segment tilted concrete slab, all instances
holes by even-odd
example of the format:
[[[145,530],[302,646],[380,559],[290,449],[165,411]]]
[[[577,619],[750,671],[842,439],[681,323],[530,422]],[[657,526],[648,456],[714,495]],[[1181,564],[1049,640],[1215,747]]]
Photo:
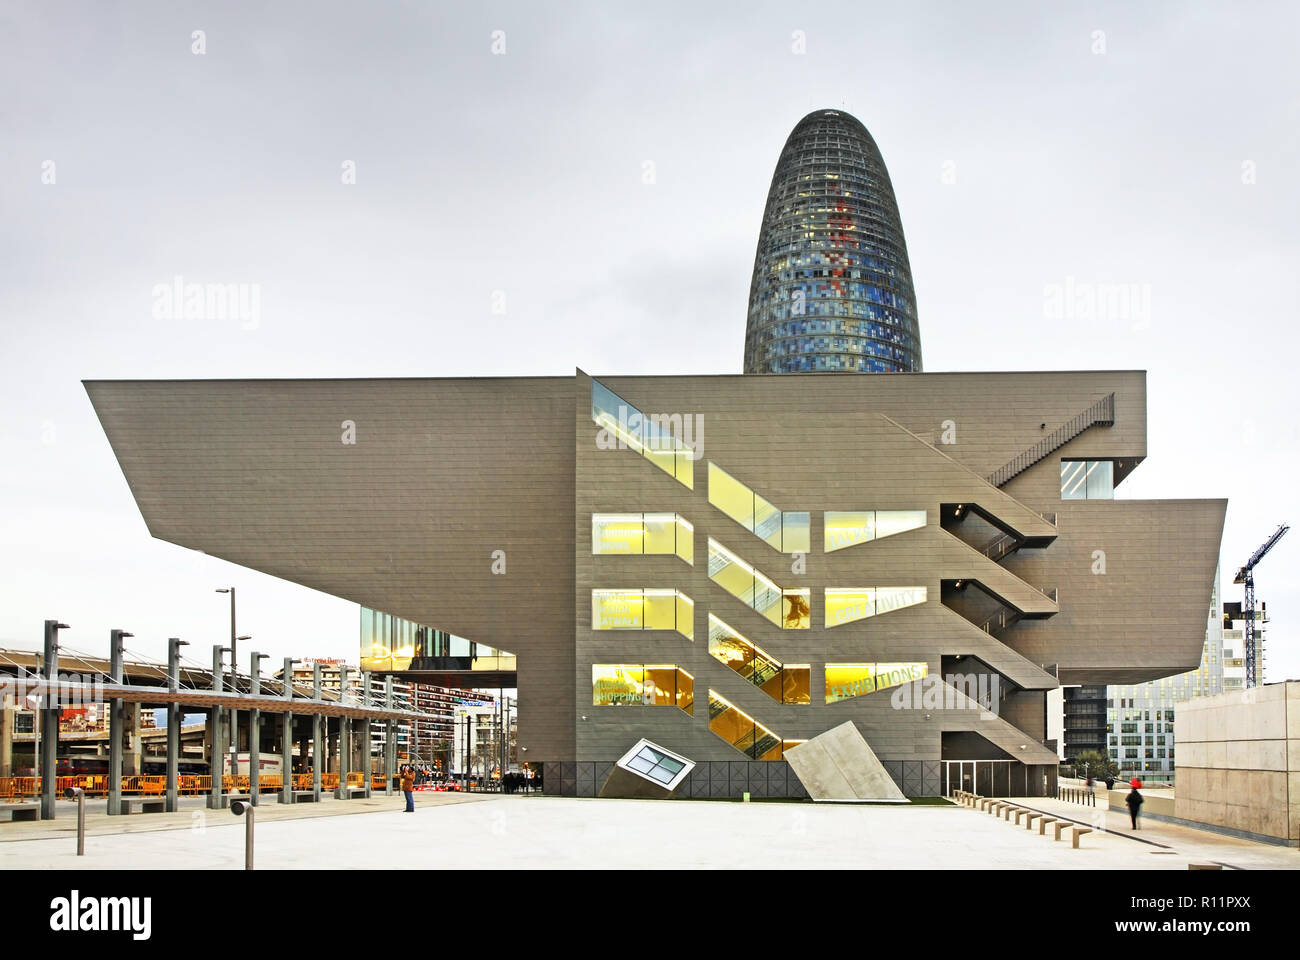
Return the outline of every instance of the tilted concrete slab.
[[[850,720],[804,743],[785,751],[784,756],[814,801],[841,801],[868,800],[892,802],[908,802],[901,790],[886,771],[856,726]]]

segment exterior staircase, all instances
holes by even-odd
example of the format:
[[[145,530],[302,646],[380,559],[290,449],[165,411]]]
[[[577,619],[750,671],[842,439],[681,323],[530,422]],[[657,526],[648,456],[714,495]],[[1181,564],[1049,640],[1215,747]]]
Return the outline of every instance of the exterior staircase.
[[[1111,393],[1099,400],[991,474],[986,478],[994,487],[1001,487],[1014,478],[1093,426],[1113,426],[1115,395]]]

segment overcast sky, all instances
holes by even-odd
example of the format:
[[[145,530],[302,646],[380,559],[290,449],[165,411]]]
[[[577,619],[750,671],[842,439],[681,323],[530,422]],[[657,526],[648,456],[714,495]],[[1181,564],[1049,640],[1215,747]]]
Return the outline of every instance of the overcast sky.
[[[1295,504],[1300,90],[1300,7],[1281,4],[996,4],[740,3],[72,3],[0,1],[0,493],[0,646],[36,646],[44,618],[63,618],[68,649],[104,653],[110,627],[132,630],[131,650],[164,658],[167,635],[190,639],[195,660],[229,634],[223,585],[239,587],[240,631],[270,655],[358,657],[356,606],[150,538],[80,382],[84,378],[171,378],[435,376],[740,373],[750,271],[767,188],[785,136],[813,108],[844,107],[864,122],[881,148],[896,190],[911,258],[926,371],[1140,368],[1148,371],[1149,458],[1118,490],[1126,498],[1229,497],[1222,563],[1225,600],[1242,598],[1231,574],[1280,522],[1300,520]],[[1268,680],[1300,676],[1300,532],[1292,533],[1259,568],[1258,589],[1272,617]],[[182,282],[254,285],[257,316],[159,316],[154,288]],[[1051,292],[1102,288],[1128,293],[1099,311],[1053,309]],[[1133,612],[1135,643],[1161,599]]]

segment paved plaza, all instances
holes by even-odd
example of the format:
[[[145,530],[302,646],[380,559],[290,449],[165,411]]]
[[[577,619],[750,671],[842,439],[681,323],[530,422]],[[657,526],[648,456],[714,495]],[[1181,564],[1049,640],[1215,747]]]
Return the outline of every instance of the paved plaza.
[[[267,804],[257,809],[256,864],[258,869],[386,868],[487,869],[513,868],[608,869],[708,868],[861,869],[951,868],[1188,870],[1188,863],[1219,863],[1229,868],[1300,869],[1300,851],[1148,820],[1139,834],[1131,834],[1124,816],[1040,797],[1023,800],[1024,805],[1089,824],[1100,813],[1109,831],[1084,835],[1079,850],[990,815],[959,806],[644,801],[458,794],[422,794],[414,814],[404,814],[400,797],[289,806]],[[75,806],[61,803],[58,821],[0,824],[0,869],[237,869],[243,866],[244,822],[226,810],[211,811],[198,804],[175,813],[111,817],[90,812],[85,857],[75,857]]]

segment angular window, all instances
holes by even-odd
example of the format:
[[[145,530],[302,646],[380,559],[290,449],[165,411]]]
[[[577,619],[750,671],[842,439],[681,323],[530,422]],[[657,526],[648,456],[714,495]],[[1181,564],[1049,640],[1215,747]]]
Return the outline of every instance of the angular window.
[[[928,589],[923,586],[913,586],[893,587],[876,587],[876,614],[879,615],[909,606],[920,604],[926,602]]]
[[[750,532],[754,532],[754,498],[753,491],[710,461],[708,465],[708,494],[710,503]]]
[[[678,590],[648,588],[644,589],[598,589],[592,591],[592,630],[674,630],[693,640],[694,605],[692,599]]]
[[[645,415],[593,378],[592,383],[592,420],[602,428],[596,439],[599,449],[629,449],[641,455],[688,488],[693,488],[695,452],[682,441],[683,421],[680,415]]]
[[[629,772],[633,773],[669,790],[675,789],[695,766],[693,762],[674,754],[643,739],[617,762],[617,766]]]
[[[876,512],[876,540],[926,526],[927,515],[925,510],[884,510]]]
[[[1061,498],[1065,500],[1088,499],[1113,499],[1113,464],[1110,460],[1094,461],[1072,460],[1061,460]]]
[[[709,654],[724,664],[779,703],[809,703],[810,666],[806,665],[785,665],[763,651],[719,618],[709,614]]]
[[[825,627],[829,628],[894,611],[906,607],[926,602],[928,591],[926,586],[914,586],[890,587],[860,587],[842,588],[828,587],[825,591]]]
[[[709,542],[709,576],[716,583],[772,623],[784,629],[807,629],[810,625],[810,592],[809,588],[795,589],[783,589],[731,551],[710,537]]]
[[[825,702],[829,704],[869,694],[921,679],[928,675],[928,665],[924,662],[904,663],[826,663],[825,668]]]
[[[824,551],[831,552],[926,526],[927,514],[925,510],[894,510],[890,511],[827,511],[824,515]]]
[[[876,690],[878,691],[908,683],[924,678],[928,673],[928,665],[923,662],[909,662],[905,663],[875,663]]]
[[[810,550],[810,516],[808,512],[782,511],[710,460],[708,467],[709,503],[777,550],[785,553],[806,552]]]
[[[694,680],[689,673],[674,665],[592,664],[592,706],[674,706],[693,716]]]

